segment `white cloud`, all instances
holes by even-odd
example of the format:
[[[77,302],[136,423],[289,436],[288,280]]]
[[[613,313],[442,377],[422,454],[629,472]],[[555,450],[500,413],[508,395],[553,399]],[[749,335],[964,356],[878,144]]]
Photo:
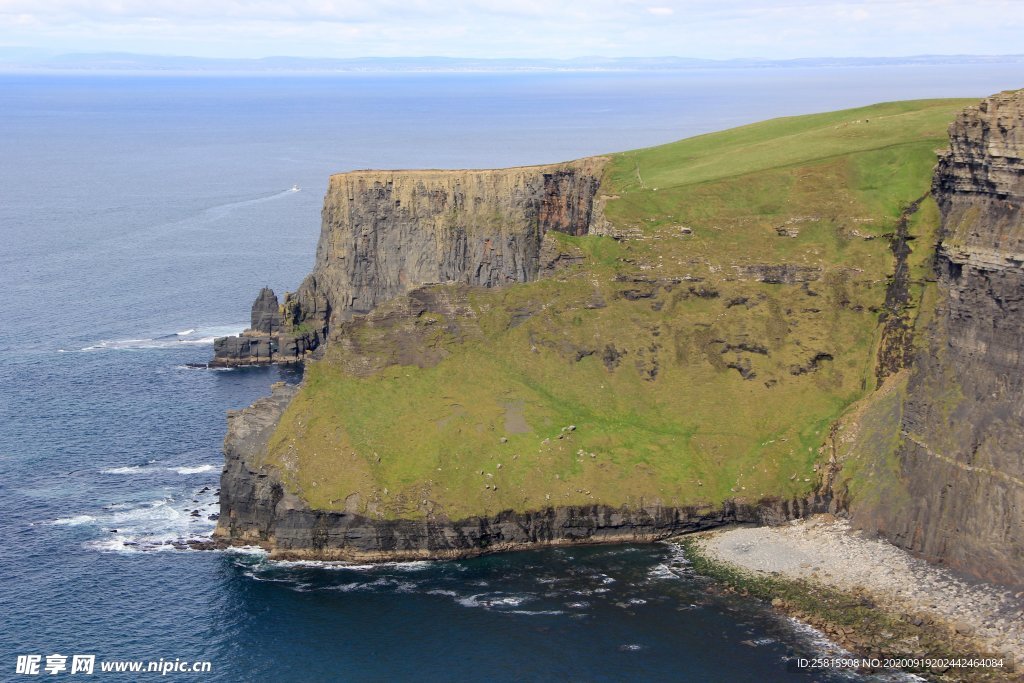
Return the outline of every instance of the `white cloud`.
[[[569,57],[598,54],[609,56],[767,57],[854,56],[960,53],[1021,53],[1019,36],[1024,34],[1024,15],[1015,1],[977,0],[968,3],[951,0],[654,0],[558,0],[228,0],[0,0],[0,45],[25,45],[69,51],[121,50],[151,53],[249,57],[284,54],[332,57],[429,55],[504,57]]]

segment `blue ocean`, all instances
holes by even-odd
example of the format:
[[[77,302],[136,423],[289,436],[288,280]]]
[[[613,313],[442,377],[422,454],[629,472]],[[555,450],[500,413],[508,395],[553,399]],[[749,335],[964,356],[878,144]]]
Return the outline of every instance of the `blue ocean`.
[[[809,113],[896,99],[984,95],[1024,84],[1024,64],[950,66],[721,69],[669,73],[353,74],[326,76],[225,76],[1,75],[0,85],[0,457],[0,680],[32,680],[17,673],[18,657],[95,655],[97,680],[147,680],[160,673],[101,673],[103,660],[210,662],[207,673],[169,673],[166,677],[215,681],[755,681],[824,680],[795,670],[790,660],[827,648],[815,633],[737,596],[722,595],[691,571],[671,545],[547,549],[453,562],[355,566],[273,562],[257,551],[177,551],[174,542],[208,535],[214,525],[226,411],[248,405],[278,380],[300,381],[295,368],[192,369],[212,357],[212,338],[241,331],[259,287],[293,290],[313,265],[322,196],[330,173],[361,168],[471,168],[543,163],[656,144],[776,116]]]

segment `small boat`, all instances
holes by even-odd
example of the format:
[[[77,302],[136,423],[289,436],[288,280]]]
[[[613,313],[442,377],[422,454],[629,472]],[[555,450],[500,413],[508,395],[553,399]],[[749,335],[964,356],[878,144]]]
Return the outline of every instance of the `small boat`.
[[[298,185],[293,185],[290,191],[292,192],[296,192],[300,191],[300,189]]]

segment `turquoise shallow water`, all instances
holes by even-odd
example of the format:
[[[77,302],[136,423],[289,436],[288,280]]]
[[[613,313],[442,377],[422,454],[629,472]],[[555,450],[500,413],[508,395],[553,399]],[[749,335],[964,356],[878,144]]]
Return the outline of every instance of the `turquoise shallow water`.
[[[350,568],[271,563],[258,554],[167,551],[164,542],[204,535],[212,528],[225,410],[246,406],[279,379],[298,380],[297,371],[277,368],[201,371],[185,367],[210,357],[212,337],[241,330],[258,287],[294,288],[312,265],[322,196],[329,172],[368,167],[484,167],[545,162],[647,145],[774,116],[825,110],[895,98],[986,94],[1023,83],[1020,64],[997,67],[718,71],[675,74],[417,75],[269,78],[0,77],[0,289],[5,295],[0,357],[0,679],[11,679],[17,654],[96,654],[99,659],[209,659],[213,670],[204,676],[171,675],[222,681],[421,680],[810,680],[787,668],[786,657],[816,651],[813,638],[758,605],[710,594],[668,545],[544,550],[449,563]]]

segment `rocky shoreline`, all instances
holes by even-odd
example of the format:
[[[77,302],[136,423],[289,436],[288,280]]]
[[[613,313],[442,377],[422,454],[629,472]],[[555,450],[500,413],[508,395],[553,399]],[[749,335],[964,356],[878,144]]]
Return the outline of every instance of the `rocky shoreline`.
[[[944,566],[928,563],[873,535],[853,530],[847,521],[825,514],[773,527],[739,527],[700,534],[694,541],[697,552],[711,560],[757,577],[797,582],[817,588],[839,591],[886,613],[896,615],[909,626],[906,632],[937,635],[964,648],[973,645],[974,654],[996,655],[1015,663],[1018,671],[1024,658],[1024,592],[1015,593],[998,585],[966,580]],[[774,607],[823,630],[853,652],[882,648],[884,655],[908,646],[912,655],[917,642],[908,643],[905,634],[888,634],[900,642],[882,643],[868,638],[855,626],[844,626],[807,611],[779,596],[771,600]]]

